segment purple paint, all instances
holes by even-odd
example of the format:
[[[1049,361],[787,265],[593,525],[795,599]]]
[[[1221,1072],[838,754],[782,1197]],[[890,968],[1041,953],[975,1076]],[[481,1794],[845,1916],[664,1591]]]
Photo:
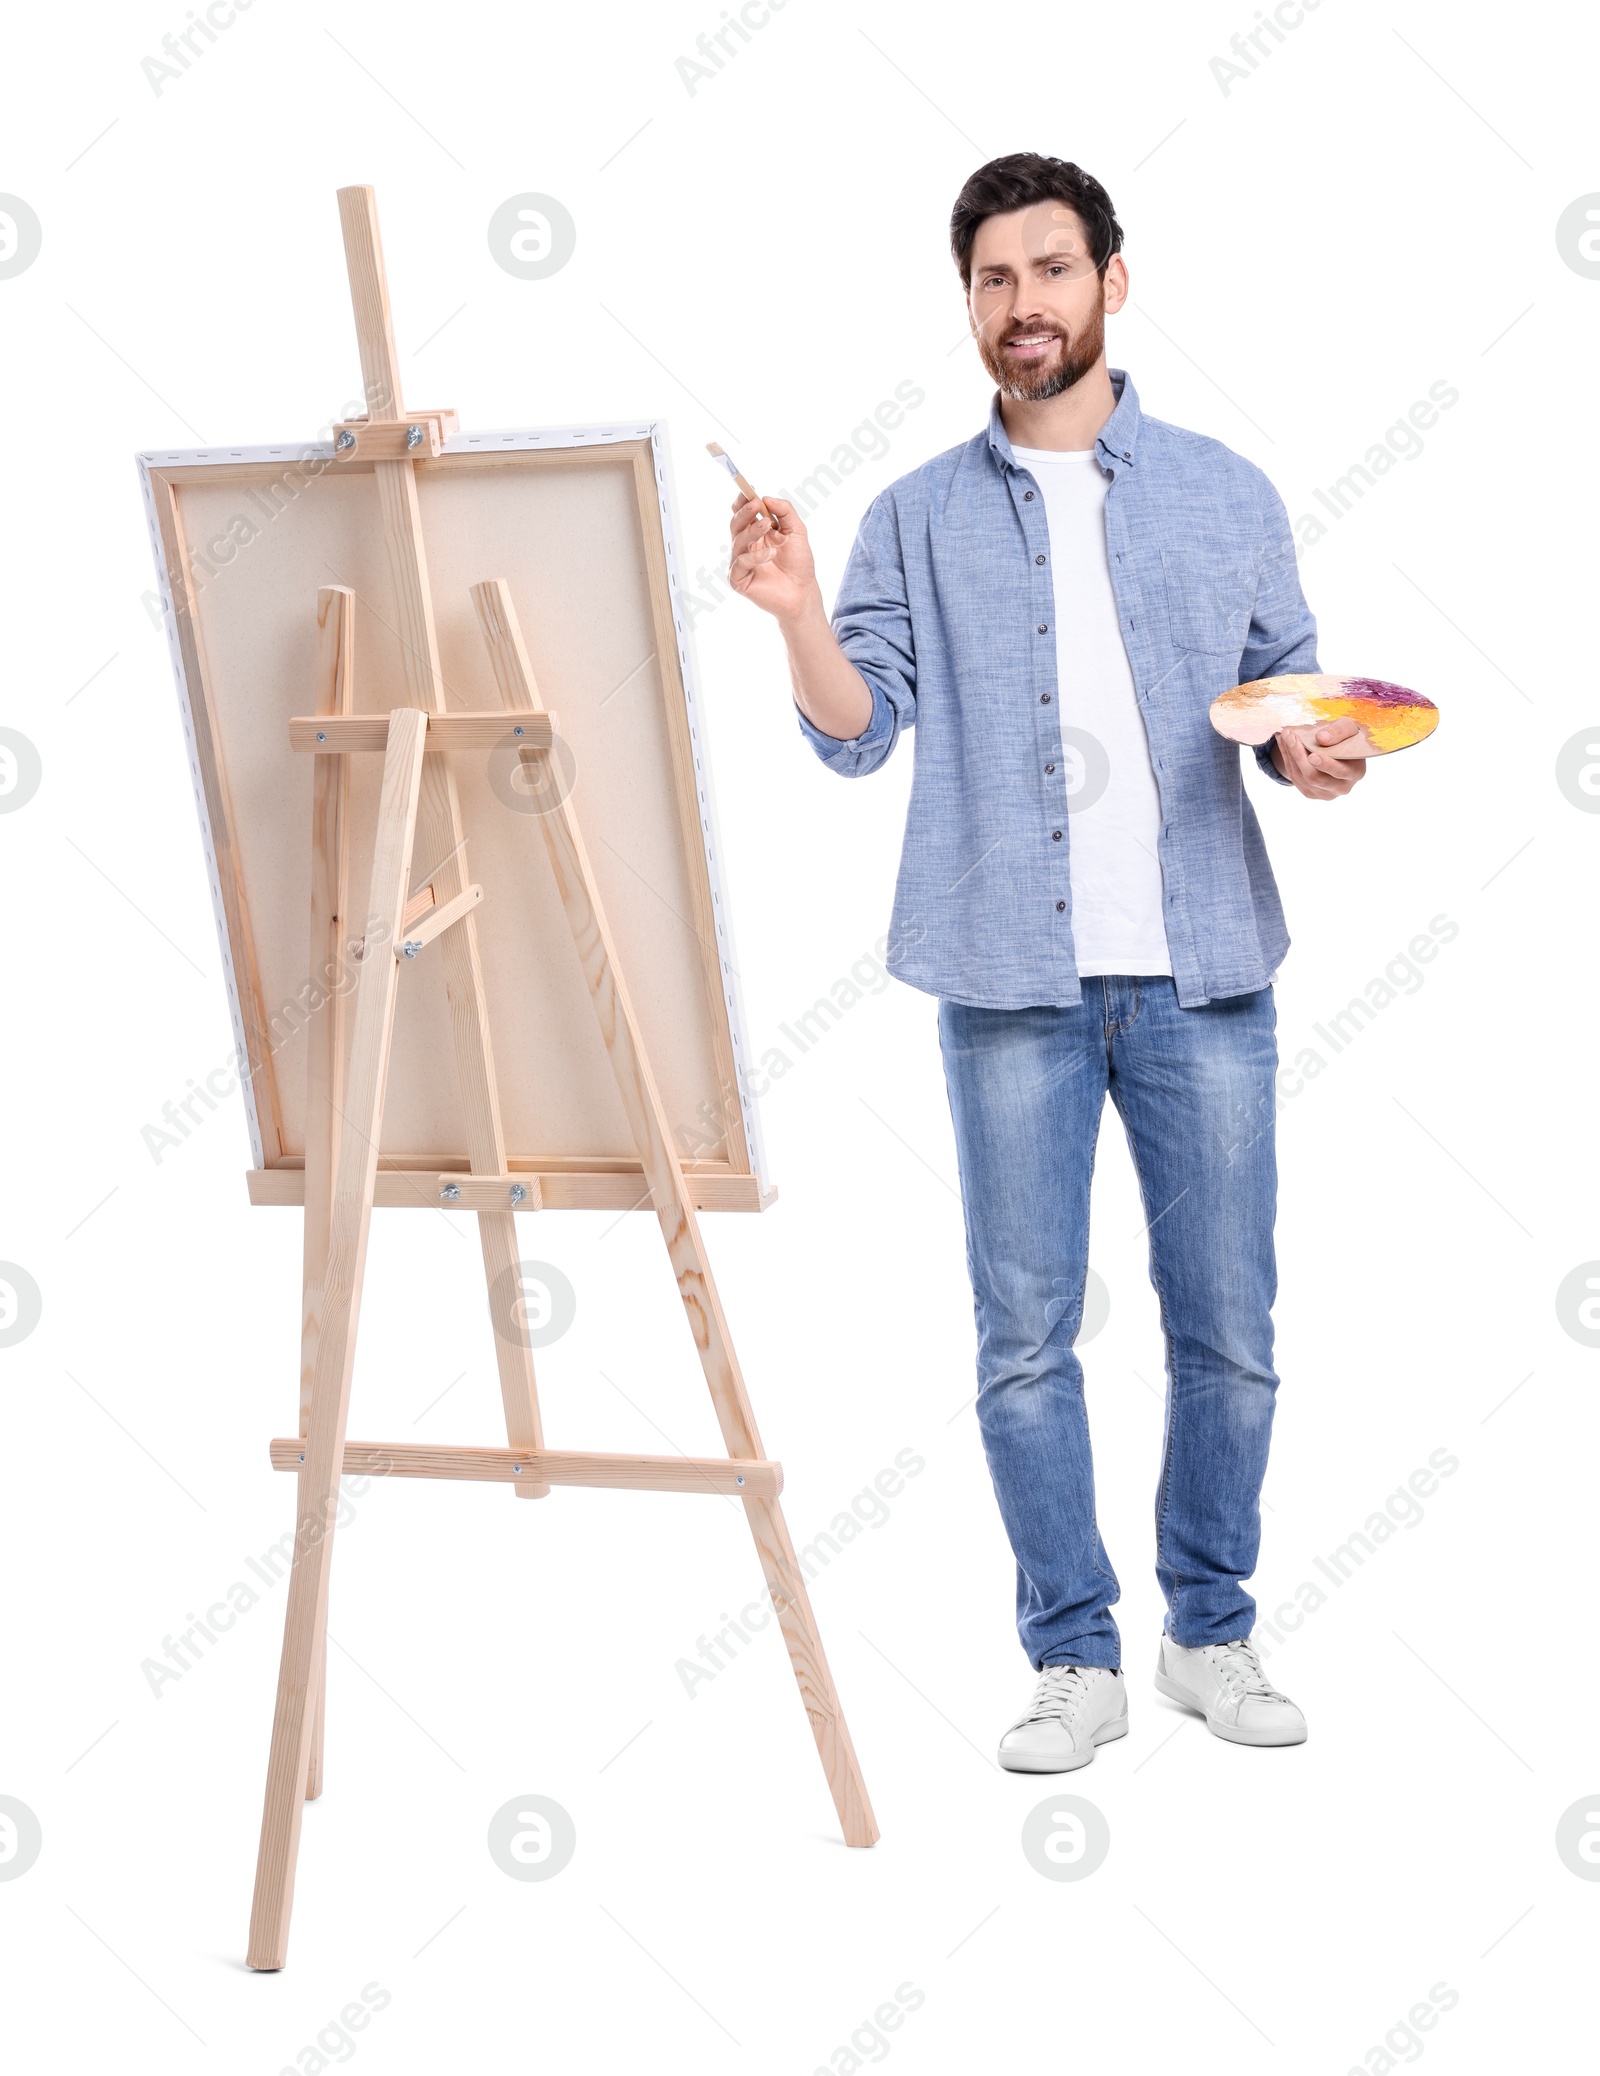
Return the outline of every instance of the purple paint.
[[[1339,680],[1345,695],[1369,699],[1380,706],[1395,706],[1430,707],[1433,703],[1421,695],[1393,683],[1367,678],[1346,677]]]

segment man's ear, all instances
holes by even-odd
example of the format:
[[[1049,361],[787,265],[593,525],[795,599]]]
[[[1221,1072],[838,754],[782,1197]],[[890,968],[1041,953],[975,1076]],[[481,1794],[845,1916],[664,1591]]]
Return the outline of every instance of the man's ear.
[[[1117,254],[1109,260],[1105,273],[1105,309],[1107,314],[1115,314],[1123,307],[1127,299],[1129,286],[1127,270],[1121,255]]]

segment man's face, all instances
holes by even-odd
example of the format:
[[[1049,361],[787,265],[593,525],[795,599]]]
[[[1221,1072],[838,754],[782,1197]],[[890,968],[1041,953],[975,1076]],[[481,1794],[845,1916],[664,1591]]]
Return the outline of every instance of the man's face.
[[[1126,297],[1126,273],[1119,255],[1110,261],[1103,277],[1096,272],[1085,228],[1075,212],[1061,203],[1046,202],[985,219],[978,229],[971,256],[969,319],[984,366],[1005,396],[1021,401],[1043,401],[1068,389],[1099,363],[1104,351],[1104,316],[1119,309]]]

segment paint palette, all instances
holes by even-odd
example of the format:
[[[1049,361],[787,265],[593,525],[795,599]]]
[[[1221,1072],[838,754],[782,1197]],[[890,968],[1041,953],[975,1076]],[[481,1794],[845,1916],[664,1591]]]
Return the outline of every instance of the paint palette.
[[[1333,745],[1314,745],[1308,733],[1303,739],[1324,754],[1348,759],[1388,754],[1420,742],[1435,730],[1439,716],[1437,706],[1420,694],[1390,682],[1364,677],[1301,674],[1272,677],[1231,688],[1212,703],[1209,714],[1214,730],[1231,741],[1254,746],[1266,744],[1283,728],[1311,729],[1346,716],[1359,722],[1359,732]]]

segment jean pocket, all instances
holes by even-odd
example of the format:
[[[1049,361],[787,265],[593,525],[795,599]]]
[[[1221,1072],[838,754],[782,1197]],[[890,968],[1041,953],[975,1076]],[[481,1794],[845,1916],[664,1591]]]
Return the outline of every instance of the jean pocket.
[[[1245,556],[1193,548],[1161,549],[1171,639],[1176,648],[1212,654],[1240,655],[1248,637],[1258,576],[1256,564]]]

